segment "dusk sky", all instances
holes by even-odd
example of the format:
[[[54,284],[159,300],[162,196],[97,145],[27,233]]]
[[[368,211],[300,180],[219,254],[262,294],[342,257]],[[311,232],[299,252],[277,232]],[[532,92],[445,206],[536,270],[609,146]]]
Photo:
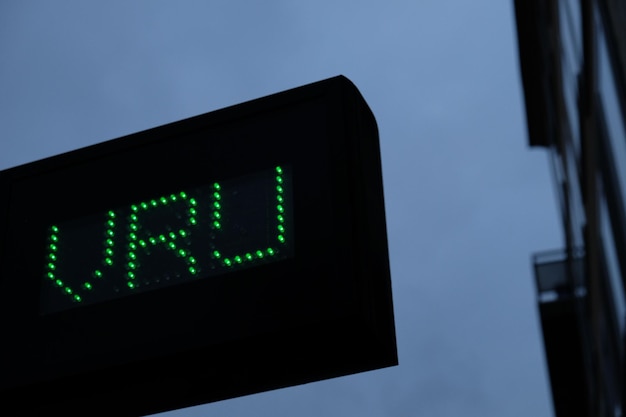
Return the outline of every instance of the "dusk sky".
[[[424,417],[548,417],[553,415],[537,309],[531,261],[532,253],[562,247],[562,238],[546,151],[528,147],[512,0],[274,1],[33,1],[3,0],[0,4],[0,170],[239,103],[337,75],[345,75],[356,85],[373,111],[379,127],[399,362],[397,366],[164,413],[163,417],[231,416]]]

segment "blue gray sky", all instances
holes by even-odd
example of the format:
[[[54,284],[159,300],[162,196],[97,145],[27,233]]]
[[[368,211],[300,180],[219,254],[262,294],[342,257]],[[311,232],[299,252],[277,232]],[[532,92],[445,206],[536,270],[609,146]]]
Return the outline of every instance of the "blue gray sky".
[[[562,239],[546,152],[528,148],[511,0],[399,0],[239,1],[32,1],[4,0],[0,4],[0,170],[341,74],[353,80],[371,107],[379,124],[399,360],[399,366],[163,413],[162,417],[228,416],[338,416],[549,417],[552,412],[530,260],[532,252],[561,247]]]

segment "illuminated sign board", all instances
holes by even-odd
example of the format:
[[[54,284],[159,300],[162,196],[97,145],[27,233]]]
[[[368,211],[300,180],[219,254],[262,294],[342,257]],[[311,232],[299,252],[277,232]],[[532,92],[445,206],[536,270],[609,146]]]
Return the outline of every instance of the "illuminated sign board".
[[[350,81],[340,76],[6,170],[0,173],[0,327],[5,342],[0,347],[0,413],[10,415],[57,413],[68,415],[93,415],[93,406],[104,414],[139,416],[385,367],[397,364],[378,136],[375,119],[361,95]]]
[[[221,181],[214,181],[207,185],[188,190],[182,190],[63,222],[49,225],[44,264],[44,282],[42,286],[42,314],[113,299],[180,283],[201,279],[287,258],[293,252],[291,192],[291,176],[288,167],[277,166],[242,177]]]

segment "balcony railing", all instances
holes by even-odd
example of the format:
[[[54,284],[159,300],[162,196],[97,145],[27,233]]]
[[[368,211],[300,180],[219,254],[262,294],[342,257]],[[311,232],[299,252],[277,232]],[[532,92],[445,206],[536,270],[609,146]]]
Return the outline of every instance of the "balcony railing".
[[[538,298],[539,302],[550,302],[565,298],[580,298],[584,297],[586,293],[585,276],[585,261],[583,250],[575,250],[570,253],[564,250],[555,250],[538,253],[533,256],[533,260]]]
[[[547,365],[549,374],[555,414],[557,417],[590,416],[592,392],[590,380],[590,356],[587,341],[587,327],[584,310],[586,299],[586,292],[584,283],[585,259],[582,251],[569,252],[561,250],[535,254],[533,258],[540,316]]]

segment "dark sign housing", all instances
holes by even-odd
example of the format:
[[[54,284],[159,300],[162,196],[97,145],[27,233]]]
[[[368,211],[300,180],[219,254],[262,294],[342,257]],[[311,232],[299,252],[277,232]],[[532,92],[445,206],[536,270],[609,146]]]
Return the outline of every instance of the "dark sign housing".
[[[341,76],[6,170],[0,173],[0,356],[0,415],[145,415],[395,365],[397,361],[378,135],[375,118],[355,86]]]

